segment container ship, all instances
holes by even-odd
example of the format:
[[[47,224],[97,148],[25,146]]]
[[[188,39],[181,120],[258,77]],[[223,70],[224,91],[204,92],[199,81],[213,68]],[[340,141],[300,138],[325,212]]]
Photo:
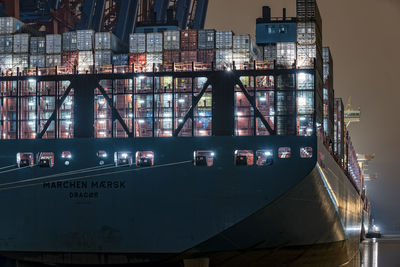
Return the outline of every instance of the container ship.
[[[344,107],[341,99],[333,95],[333,63],[329,48],[322,46],[322,24],[316,1],[297,0],[297,17],[272,18],[270,7],[264,7],[262,17],[257,19],[255,44],[249,35],[235,35],[231,31],[167,29],[161,32],[140,32],[139,28],[129,36],[129,54],[118,53],[122,45],[112,33],[83,30],[37,36],[21,32],[20,21],[10,17],[0,17],[1,106],[0,154],[0,255],[20,261],[55,265],[116,264],[175,266],[302,266],[359,266],[360,254],[359,245],[368,224],[369,208],[362,175],[352,143],[344,123]]]

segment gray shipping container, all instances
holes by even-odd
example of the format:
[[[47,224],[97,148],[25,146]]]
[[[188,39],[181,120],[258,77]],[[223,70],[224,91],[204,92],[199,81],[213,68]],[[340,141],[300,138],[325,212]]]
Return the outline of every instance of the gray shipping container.
[[[45,37],[31,37],[30,42],[30,53],[33,54],[45,54],[46,52],[46,41]]]
[[[79,71],[88,70],[92,67],[94,62],[93,59],[93,52],[91,51],[79,51],[78,58],[78,69]]]
[[[17,19],[13,17],[0,17],[0,34],[13,34],[19,31],[24,24],[20,21]]]
[[[94,37],[94,31],[92,30],[78,30],[77,33],[77,49],[81,51],[85,51],[92,50],[94,46],[93,47]]]
[[[251,40],[250,35],[234,35],[233,38],[233,52],[250,52],[252,48]]]
[[[293,64],[295,59],[296,59],[296,43],[288,42],[279,42],[281,43],[277,43],[277,62],[278,64],[289,65]]]
[[[59,54],[53,54],[51,55],[46,55],[46,67],[52,67],[61,66],[62,64],[61,59],[61,55]]]
[[[10,54],[1,54],[0,57],[0,67],[1,71],[11,69],[13,65],[13,56]]]
[[[231,49],[232,47],[233,36],[233,32],[231,31],[217,31],[216,34],[216,48],[219,49]]]
[[[16,53],[29,53],[29,34],[16,34],[14,35],[13,44],[13,52]]]
[[[215,49],[215,30],[209,29],[205,30],[199,30],[198,33],[198,48],[202,50],[206,50]]]
[[[62,47],[63,51],[77,51],[77,33],[75,32],[64,32],[62,36]]]
[[[231,64],[233,60],[233,56],[232,49],[217,49],[216,52],[216,64],[218,68],[229,65]]]
[[[180,31],[165,31],[164,34],[164,49],[167,50],[179,50],[180,48]]]
[[[13,68],[15,69],[19,68],[20,72],[21,71],[24,69],[29,67],[29,55],[24,53],[25,54],[13,54],[12,59]]]
[[[112,54],[113,54],[111,50],[96,50],[95,53],[95,65],[98,66],[111,65],[112,63]]]
[[[276,44],[270,44],[265,46],[264,47],[264,55],[263,57],[264,61],[274,62],[272,61],[277,60],[277,49]]]
[[[0,53],[2,54],[6,53],[7,54],[11,54],[13,51],[13,35],[0,35]]]
[[[49,54],[57,54],[61,53],[61,40],[62,38],[60,34],[49,34],[47,35],[46,36],[46,53]]]
[[[145,53],[146,51],[146,34],[144,33],[132,33],[134,34],[130,34],[129,51],[131,53]]]
[[[163,50],[163,34],[161,33],[147,33],[146,37],[147,41],[147,52],[152,53],[162,52]]]
[[[95,42],[94,42],[96,51],[97,50],[110,50],[114,52],[118,52],[124,50],[124,48],[123,44],[119,38],[115,36],[112,32],[98,32],[96,33],[95,34]]]
[[[29,67],[32,68],[37,68],[35,67],[44,68],[46,65],[46,59],[45,55],[30,55],[29,62]]]
[[[251,52],[233,52],[233,61],[234,61],[236,66],[238,66],[240,64],[248,63],[252,61],[252,57],[250,53]]]

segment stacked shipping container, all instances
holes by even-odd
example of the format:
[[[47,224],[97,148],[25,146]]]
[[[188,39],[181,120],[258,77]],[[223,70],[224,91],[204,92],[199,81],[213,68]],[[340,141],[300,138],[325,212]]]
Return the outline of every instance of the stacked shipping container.
[[[62,42],[62,36],[59,34],[48,34],[50,35],[46,35],[46,67],[52,67],[61,66],[61,62]]]

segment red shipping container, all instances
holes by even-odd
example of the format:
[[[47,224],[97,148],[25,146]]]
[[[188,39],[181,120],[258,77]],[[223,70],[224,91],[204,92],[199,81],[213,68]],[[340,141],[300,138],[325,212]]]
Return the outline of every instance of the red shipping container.
[[[65,51],[67,52],[62,52],[62,56],[61,63],[63,67],[67,67],[72,68],[75,66],[78,67],[79,52],[77,51]]]
[[[180,49],[183,51],[193,50],[197,50],[198,42],[197,38],[198,34],[197,30],[182,30],[180,36]]]
[[[199,50],[198,52],[198,56],[197,61],[199,62],[206,63],[210,63],[215,62],[215,50]]]
[[[145,66],[146,64],[146,55],[145,53],[141,53],[139,54],[129,54],[129,65],[136,64],[134,65]]]
[[[197,51],[181,51],[181,62],[186,63],[198,62],[197,61]]]
[[[163,56],[163,60],[164,64],[168,64],[180,62],[180,51],[178,50],[165,50]]]

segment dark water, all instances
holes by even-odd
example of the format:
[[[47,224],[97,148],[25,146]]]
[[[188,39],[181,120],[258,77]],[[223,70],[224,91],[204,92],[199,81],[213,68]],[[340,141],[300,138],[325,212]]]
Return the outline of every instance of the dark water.
[[[362,267],[400,267],[400,239],[383,238],[379,240],[373,241],[375,240],[364,241],[363,246],[363,251],[364,253],[363,258]]]

